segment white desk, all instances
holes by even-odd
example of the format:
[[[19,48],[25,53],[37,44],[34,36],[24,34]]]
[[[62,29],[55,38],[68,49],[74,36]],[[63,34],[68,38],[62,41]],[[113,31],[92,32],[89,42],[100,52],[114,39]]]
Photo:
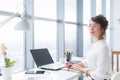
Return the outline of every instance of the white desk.
[[[73,72],[69,71],[61,70],[57,70],[59,71],[45,71],[45,73],[43,74],[25,74],[25,72],[14,73],[12,77],[12,80],[78,80],[78,78],[80,74],[80,73]],[[2,77],[3,76],[0,76],[0,80],[3,80]]]
[[[44,72],[46,73],[42,74],[25,74],[25,72],[14,73],[12,77],[12,80],[78,80],[78,77],[82,74],[80,73],[68,71],[63,69],[64,70],[52,71],[48,70]],[[76,60],[81,61],[82,58],[77,57],[73,57],[72,60]],[[3,76],[0,76],[0,80],[3,80],[2,77]]]

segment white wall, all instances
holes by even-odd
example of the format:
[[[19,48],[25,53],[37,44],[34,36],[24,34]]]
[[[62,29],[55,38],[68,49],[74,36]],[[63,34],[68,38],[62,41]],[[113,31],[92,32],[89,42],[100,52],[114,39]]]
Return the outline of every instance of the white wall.
[[[120,19],[120,0],[113,0],[114,2],[113,15],[114,15],[113,18],[114,19],[113,22],[113,27],[114,35],[113,33],[114,45],[113,43],[114,47],[113,49],[116,50],[120,50],[120,22],[117,20]]]

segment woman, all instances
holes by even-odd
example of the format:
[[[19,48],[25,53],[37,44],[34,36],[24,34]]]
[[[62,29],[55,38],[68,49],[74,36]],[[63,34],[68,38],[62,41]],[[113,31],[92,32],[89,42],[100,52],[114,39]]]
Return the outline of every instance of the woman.
[[[90,20],[89,25],[89,29],[90,33],[93,38],[93,40],[94,40],[89,49],[88,52],[86,59],[81,62],[82,63],[76,64],[66,63],[66,67],[69,69],[76,70],[78,71],[86,74],[86,76],[90,77],[90,80],[109,80],[111,76],[112,72],[111,63],[109,52],[109,49],[105,40],[105,35],[108,24],[108,22],[104,16],[102,15],[97,15],[99,16],[92,17]]]

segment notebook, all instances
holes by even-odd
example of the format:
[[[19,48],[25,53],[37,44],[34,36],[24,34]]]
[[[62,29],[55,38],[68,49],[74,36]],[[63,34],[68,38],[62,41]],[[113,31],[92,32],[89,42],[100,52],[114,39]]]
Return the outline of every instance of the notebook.
[[[65,65],[59,62],[55,63],[54,62],[47,48],[43,48],[41,49],[31,49],[30,51],[35,62],[38,68],[49,70],[58,70],[64,67]]]

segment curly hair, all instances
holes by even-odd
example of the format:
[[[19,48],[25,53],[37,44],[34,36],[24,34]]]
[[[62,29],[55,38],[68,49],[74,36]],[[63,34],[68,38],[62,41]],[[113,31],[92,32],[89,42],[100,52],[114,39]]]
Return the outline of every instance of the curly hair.
[[[100,13],[99,15],[92,17],[91,18],[92,21],[97,23],[101,25],[100,26],[102,30],[102,36],[101,34],[102,37],[105,36],[106,31],[108,24],[108,20],[106,19],[107,18],[102,15]]]

